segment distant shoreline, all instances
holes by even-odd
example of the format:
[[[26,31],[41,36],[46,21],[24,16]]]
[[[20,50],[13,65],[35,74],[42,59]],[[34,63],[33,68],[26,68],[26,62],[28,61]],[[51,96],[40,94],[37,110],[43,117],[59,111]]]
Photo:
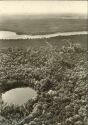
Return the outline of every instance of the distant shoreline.
[[[51,38],[59,36],[68,36],[81,35],[87,35],[88,33],[88,31],[77,31],[73,32],[75,31],[69,32],[59,32],[50,34],[42,35],[32,35],[20,34],[20,35],[15,32],[7,31],[0,31],[0,40],[8,40],[15,39],[13,40],[17,39],[15,40],[20,39],[38,39]]]

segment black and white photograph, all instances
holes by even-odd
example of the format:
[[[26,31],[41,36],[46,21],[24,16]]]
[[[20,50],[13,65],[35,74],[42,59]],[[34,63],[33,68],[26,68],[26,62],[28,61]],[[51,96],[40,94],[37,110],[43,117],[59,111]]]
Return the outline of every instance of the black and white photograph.
[[[88,0],[0,0],[0,125],[88,125],[88,23]]]

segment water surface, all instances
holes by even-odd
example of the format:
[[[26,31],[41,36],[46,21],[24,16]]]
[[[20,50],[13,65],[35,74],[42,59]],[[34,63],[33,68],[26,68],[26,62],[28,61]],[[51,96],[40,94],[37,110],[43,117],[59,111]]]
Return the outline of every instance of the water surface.
[[[17,88],[10,90],[3,94],[2,95],[2,99],[5,103],[10,104],[21,105],[25,103],[30,99],[35,98],[37,95],[36,91],[31,88],[27,87],[23,88]]]
[[[25,34],[19,35],[14,32],[8,31],[0,31],[0,39],[36,39],[49,38],[60,36],[69,36],[73,35],[71,36],[76,35],[81,35],[85,34],[83,35],[88,34],[88,32],[86,31],[77,31],[73,32],[75,31],[71,32],[59,32],[51,34],[41,35],[27,35]]]

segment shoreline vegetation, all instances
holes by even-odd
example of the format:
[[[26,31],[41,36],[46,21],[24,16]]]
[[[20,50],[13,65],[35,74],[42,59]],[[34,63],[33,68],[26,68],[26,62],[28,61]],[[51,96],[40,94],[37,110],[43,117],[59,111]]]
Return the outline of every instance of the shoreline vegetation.
[[[48,43],[47,46],[42,46],[38,48],[36,47],[31,49],[13,48],[9,48],[0,50],[0,89],[2,93],[7,91],[10,89],[18,87],[25,86],[33,88],[37,93],[37,97],[34,99],[29,100],[27,103],[21,106],[4,104],[4,102],[1,102],[0,117],[0,123],[3,125],[26,125],[24,124],[31,125],[87,125],[88,123],[88,94],[87,96],[88,90],[88,63],[87,58],[88,54],[87,51],[78,44],[73,44],[68,41],[64,46],[60,49],[54,46],[50,46]]]
[[[27,39],[25,40],[32,39],[47,39],[57,37],[63,36],[61,37],[70,36],[84,35],[88,35],[88,31],[79,31],[65,32],[58,32],[50,34],[46,34],[42,35],[43,34],[39,35],[30,35],[22,34],[18,35],[16,32],[6,31],[0,31],[0,40],[18,40]]]

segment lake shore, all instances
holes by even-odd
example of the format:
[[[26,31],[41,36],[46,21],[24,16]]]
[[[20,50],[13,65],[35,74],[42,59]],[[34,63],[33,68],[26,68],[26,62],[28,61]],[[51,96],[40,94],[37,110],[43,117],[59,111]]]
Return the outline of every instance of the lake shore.
[[[88,31],[84,31],[70,32],[61,32],[63,33],[59,32],[51,34],[41,35],[29,35],[23,34],[19,35],[14,32],[8,31],[0,31],[0,38],[1,40],[5,40],[14,39],[12,40],[17,39],[41,39],[48,38],[46,39],[55,37],[60,36],[69,36],[82,35],[87,35],[88,33]]]

